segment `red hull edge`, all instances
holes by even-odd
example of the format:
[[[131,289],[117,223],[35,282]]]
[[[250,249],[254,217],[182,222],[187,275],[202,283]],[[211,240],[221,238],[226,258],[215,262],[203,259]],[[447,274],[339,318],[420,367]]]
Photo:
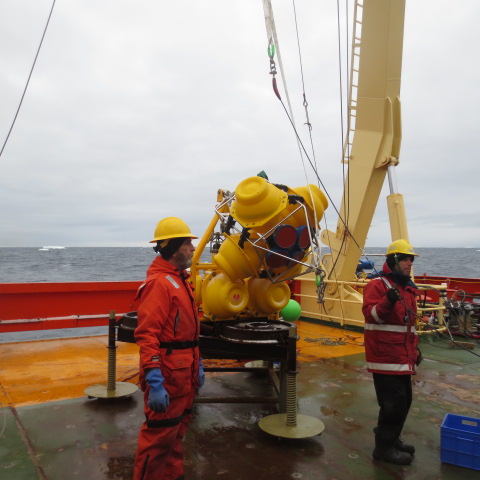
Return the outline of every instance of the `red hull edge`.
[[[108,281],[100,282],[25,283],[0,283],[0,333],[82,327],[107,326],[110,311],[114,311],[117,317],[134,309],[133,302],[138,288],[142,282],[138,281]],[[447,283],[447,297],[456,300],[464,300],[470,302],[480,301],[480,279],[456,277],[433,276],[425,275],[414,277],[417,284],[439,285],[443,283]],[[428,301],[438,302],[438,293],[434,290],[428,290]],[[294,299],[299,287],[298,282],[292,281],[290,285]]]
[[[114,282],[73,282],[51,283],[6,283],[0,284],[0,332],[9,332],[68,328],[99,326],[108,325],[109,312],[114,310],[116,315],[121,315],[133,309],[133,301],[141,281],[116,281]]]
[[[424,274],[422,275],[415,276],[415,283],[418,284],[438,285],[445,284],[447,285],[447,298],[455,300],[463,300],[469,302],[480,301],[480,279],[459,277],[435,276]],[[430,297],[433,302],[438,302],[438,294],[433,290],[428,292],[428,297]]]

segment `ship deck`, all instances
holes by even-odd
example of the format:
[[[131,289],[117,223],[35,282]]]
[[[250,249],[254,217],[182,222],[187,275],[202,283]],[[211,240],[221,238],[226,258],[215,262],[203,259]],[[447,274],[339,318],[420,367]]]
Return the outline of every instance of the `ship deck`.
[[[325,427],[321,435],[297,439],[280,438],[265,433],[258,425],[260,418],[278,413],[274,404],[248,403],[241,399],[246,395],[259,397],[271,395],[273,387],[261,372],[207,372],[207,380],[200,397],[236,397],[231,403],[195,403],[193,422],[185,440],[185,466],[187,480],[314,479],[453,479],[478,479],[479,471],[440,462],[440,426],[447,413],[478,418],[480,413],[480,353],[477,345],[472,352],[449,347],[447,341],[432,341],[423,336],[421,346],[425,359],[414,379],[414,402],[404,430],[404,438],[416,446],[417,451],[411,466],[396,466],[372,460],[373,430],[378,412],[371,375],[365,370],[362,334],[305,322],[297,322],[300,339],[297,343],[299,372],[297,376],[298,414],[322,421]],[[138,391],[126,397],[113,399],[91,399],[84,394],[85,387],[107,383],[107,336],[1,344],[0,381],[0,477],[4,480],[131,479],[138,430],[143,420],[142,392]],[[120,382],[137,383],[137,345],[118,342],[116,352],[116,379]],[[240,366],[241,361],[227,360],[225,365]],[[207,366],[218,365],[218,361],[205,361]]]

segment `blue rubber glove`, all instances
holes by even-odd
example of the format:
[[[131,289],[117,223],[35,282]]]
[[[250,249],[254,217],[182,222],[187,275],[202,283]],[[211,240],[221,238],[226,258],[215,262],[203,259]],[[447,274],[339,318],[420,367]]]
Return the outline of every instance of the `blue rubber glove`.
[[[150,409],[158,413],[165,412],[169,404],[169,398],[168,394],[163,385],[164,378],[160,369],[152,369],[147,372],[146,377],[146,382],[149,386],[149,390],[148,405]]]
[[[204,385],[205,381],[205,376],[202,359],[200,358],[199,368],[198,377],[198,389],[199,389]]]

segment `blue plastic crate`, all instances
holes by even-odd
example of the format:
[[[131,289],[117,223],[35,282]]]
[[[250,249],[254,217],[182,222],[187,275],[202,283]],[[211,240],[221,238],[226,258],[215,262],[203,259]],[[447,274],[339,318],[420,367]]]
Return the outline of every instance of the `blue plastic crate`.
[[[445,417],[441,426],[441,461],[447,463],[453,464],[473,469],[480,470],[480,419],[458,415],[448,414]]]

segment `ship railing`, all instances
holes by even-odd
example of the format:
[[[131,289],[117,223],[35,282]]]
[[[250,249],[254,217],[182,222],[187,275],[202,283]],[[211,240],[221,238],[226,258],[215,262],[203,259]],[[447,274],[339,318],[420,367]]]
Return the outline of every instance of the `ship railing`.
[[[365,321],[361,311],[363,290],[369,279],[360,279],[356,281],[341,281],[333,279],[324,279],[322,289],[325,294],[319,292],[315,285],[315,279],[308,275],[295,280],[307,286],[294,292],[294,296],[302,306],[302,317],[337,323],[341,326],[350,326],[363,328]],[[436,291],[438,298],[438,303],[430,302],[417,302],[417,314],[416,329],[419,334],[442,332],[446,330],[444,319],[445,305],[445,300],[447,296],[447,285],[416,284],[420,291]],[[321,306],[326,300],[334,307],[328,311]],[[335,291],[337,295],[328,295],[329,290]],[[312,307],[315,303],[319,306],[318,311]],[[356,291],[360,295],[352,295],[352,289]]]
[[[427,292],[434,291],[438,294],[438,303],[424,301],[417,302],[417,326],[420,333],[427,333],[442,332],[447,329],[444,318],[444,314],[446,310],[445,303],[447,296],[447,283],[443,283],[439,285],[423,284],[416,284],[418,290]]]
[[[40,330],[62,329],[69,328],[83,328],[108,326],[108,312],[101,314],[71,315],[52,317],[24,318],[16,319],[0,320],[0,333],[7,333]],[[119,313],[119,318],[126,313]]]

